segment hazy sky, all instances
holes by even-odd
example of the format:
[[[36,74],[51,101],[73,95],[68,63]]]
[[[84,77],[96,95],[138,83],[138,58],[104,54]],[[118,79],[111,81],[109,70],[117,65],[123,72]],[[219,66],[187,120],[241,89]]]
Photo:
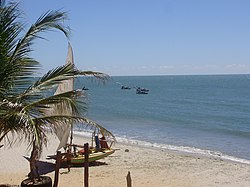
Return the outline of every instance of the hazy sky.
[[[250,0],[22,0],[21,7],[24,11],[29,25],[35,22],[40,15],[50,9],[55,10],[60,9],[67,12],[70,20],[66,23],[71,27],[72,31],[70,41],[74,51],[75,63],[78,68],[84,70],[100,71],[112,75],[162,75],[185,74],[209,74],[242,73],[250,73]],[[67,51],[67,41],[61,32],[54,32],[45,35],[48,41],[40,40],[36,43],[33,57],[40,61],[43,69],[43,73],[57,66],[65,63]]]

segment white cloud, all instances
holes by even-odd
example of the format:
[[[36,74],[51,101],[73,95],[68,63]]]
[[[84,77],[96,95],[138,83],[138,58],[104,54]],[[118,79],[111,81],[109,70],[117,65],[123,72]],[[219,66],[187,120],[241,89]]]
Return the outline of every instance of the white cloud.
[[[230,64],[225,66],[226,69],[237,68],[245,68],[250,67],[244,64]]]
[[[157,65],[148,65],[136,66],[126,64],[110,66],[102,66],[87,68],[88,70],[97,71],[109,74],[110,75],[164,75],[191,74],[225,74],[250,73],[250,65],[242,64],[238,64],[233,64],[221,65],[217,64],[206,64],[202,65],[192,64],[179,64]]]

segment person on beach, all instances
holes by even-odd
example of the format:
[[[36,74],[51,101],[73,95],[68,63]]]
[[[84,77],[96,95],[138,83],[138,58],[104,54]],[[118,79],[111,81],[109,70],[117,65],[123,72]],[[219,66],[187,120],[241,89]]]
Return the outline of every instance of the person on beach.
[[[101,148],[109,148],[109,147],[106,140],[104,136],[103,135],[100,139],[100,142]]]

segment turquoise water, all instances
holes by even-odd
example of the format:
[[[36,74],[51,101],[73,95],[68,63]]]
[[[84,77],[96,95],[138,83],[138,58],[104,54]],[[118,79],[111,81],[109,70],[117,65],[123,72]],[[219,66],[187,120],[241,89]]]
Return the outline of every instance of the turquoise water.
[[[90,89],[86,91],[89,101],[89,107],[87,116],[112,131],[117,137],[118,141],[126,142],[159,148],[216,156],[223,158],[249,163],[250,157],[250,75],[207,75],[202,76],[142,76],[114,77],[104,85],[80,77],[75,83],[75,88],[81,88],[84,86]],[[127,90],[122,90],[118,83],[131,87],[138,86],[144,87],[150,90],[148,95],[136,94],[135,89]]]

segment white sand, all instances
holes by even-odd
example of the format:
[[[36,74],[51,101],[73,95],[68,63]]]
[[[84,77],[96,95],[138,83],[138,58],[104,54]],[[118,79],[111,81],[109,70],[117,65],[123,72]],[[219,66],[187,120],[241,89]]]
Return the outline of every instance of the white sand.
[[[114,147],[118,149],[114,154],[100,161],[102,164],[98,166],[91,166],[89,169],[89,182],[91,187],[126,187],[126,176],[129,170],[131,172],[132,182],[133,186],[154,187],[250,187],[250,165],[232,162],[224,160],[177,153],[122,144],[117,143]],[[24,157],[30,155],[26,151],[25,145],[21,145],[12,149],[0,148],[0,155],[1,160],[0,169],[0,184],[4,184],[19,185],[29,171],[29,163]],[[71,168],[71,173],[66,173],[68,169],[60,168],[59,187],[83,187],[83,174],[84,168]],[[54,177],[53,167],[49,166],[48,162],[55,162],[52,160],[46,160],[46,156],[54,153],[58,142],[55,137],[50,137],[49,149],[45,149],[41,160],[45,162],[42,166],[41,170],[47,173],[48,176]],[[75,138],[75,143],[79,144],[87,141],[79,138]],[[130,152],[125,152],[126,148]]]

